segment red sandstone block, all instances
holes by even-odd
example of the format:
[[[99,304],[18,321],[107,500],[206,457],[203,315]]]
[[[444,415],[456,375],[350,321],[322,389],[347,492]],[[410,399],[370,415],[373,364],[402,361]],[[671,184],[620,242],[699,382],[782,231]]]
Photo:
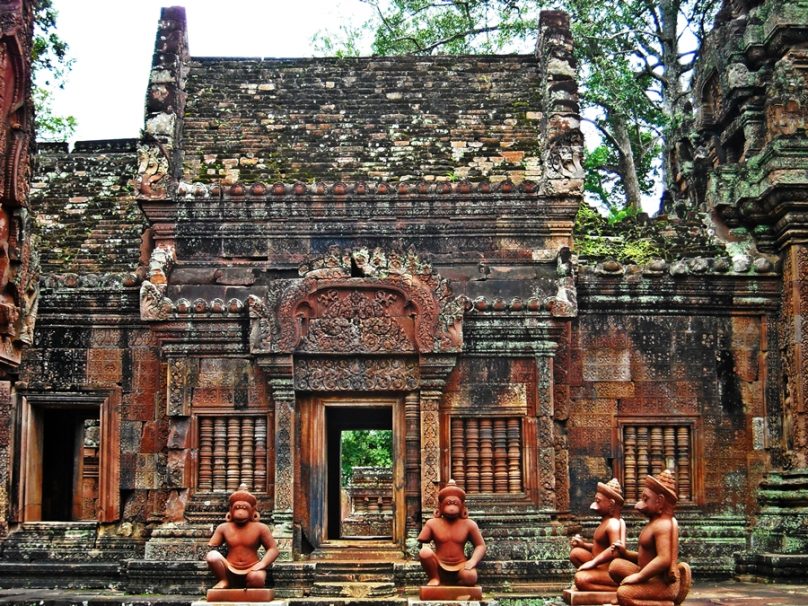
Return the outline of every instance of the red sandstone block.
[[[613,399],[600,399],[589,398],[583,399],[573,400],[572,416],[577,418],[592,415],[611,415],[617,413],[617,402]]]
[[[87,369],[87,377],[88,383],[104,385],[120,383],[122,376],[122,351],[118,349],[99,349],[95,348],[89,350],[88,354]]]
[[[160,436],[160,429],[156,421],[147,421],[143,426],[141,435],[140,452],[143,453],[157,453],[161,451],[162,447]]]
[[[608,381],[606,382],[598,382],[593,384],[595,397],[598,398],[629,398],[634,396],[634,384],[627,381]]]
[[[203,407],[211,407],[219,406],[227,407],[235,405],[235,397],[232,389],[223,387],[207,387],[205,388],[197,388],[193,389],[192,402],[192,406]]]
[[[733,316],[731,319],[732,333],[732,341],[733,347],[740,347],[755,348],[759,346],[761,342],[762,330],[760,319],[757,317],[743,316]]]
[[[469,587],[447,586],[421,586],[419,592],[419,598],[423,601],[457,601],[482,600],[482,590],[480,586]]]
[[[743,381],[749,382],[758,380],[758,370],[759,372],[758,360],[759,352],[755,349],[736,349],[732,352],[734,364],[733,369],[736,375]]]

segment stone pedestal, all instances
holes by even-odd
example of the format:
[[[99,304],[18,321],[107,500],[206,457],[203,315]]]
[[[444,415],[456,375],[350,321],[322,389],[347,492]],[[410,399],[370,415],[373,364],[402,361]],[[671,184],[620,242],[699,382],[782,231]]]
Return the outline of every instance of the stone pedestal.
[[[572,606],[583,605],[595,605],[599,606],[611,604],[618,604],[616,591],[581,591],[574,588],[564,589],[563,596],[564,602]]]
[[[243,588],[233,589],[230,588],[226,589],[208,589],[206,597],[206,601],[201,604],[222,603],[248,603],[252,604],[259,603],[268,603],[274,601],[274,590],[265,588]],[[280,604],[286,602],[277,602]]]
[[[482,600],[482,590],[480,586],[421,586],[419,593],[420,600],[425,601],[477,601]]]

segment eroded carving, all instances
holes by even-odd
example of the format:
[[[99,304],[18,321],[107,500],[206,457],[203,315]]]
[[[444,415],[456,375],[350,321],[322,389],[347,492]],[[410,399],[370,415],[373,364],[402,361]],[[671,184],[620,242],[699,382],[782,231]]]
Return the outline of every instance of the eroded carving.
[[[137,189],[138,193],[147,198],[166,198],[168,192],[169,174],[169,161],[164,149],[157,142],[141,145],[138,149],[138,162]]]
[[[148,281],[144,281],[141,286],[140,293],[140,312],[142,320],[164,320],[168,319],[172,312],[172,302],[167,297],[163,296],[163,288],[159,288]]]

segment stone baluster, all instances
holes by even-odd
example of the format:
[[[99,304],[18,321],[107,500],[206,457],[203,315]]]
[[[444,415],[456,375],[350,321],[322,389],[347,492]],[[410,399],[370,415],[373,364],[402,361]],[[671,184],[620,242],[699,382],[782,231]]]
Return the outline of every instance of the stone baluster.
[[[241,452],[240,456],[241,462],[241,482],[246,484],[251,490],[255,490],[254,479],[254,419],[251,417],[243,417],[241,425]]]
[[[652,426],[650,429],[650,452],[651,474],[655,477],[659,475],[664,468],[663,451],[663,432],[662,427],[656,426]]]
[[[226,448],[226,420],[222,417],[216,417],[214,421],[213,442],[213,491],[226,491],[226,468],[224,464],[227,455]]]
[[[213,419],[209,417],[199,417],[199,455],[198,488],[201,491],[211,491],[213,486],[212,468],[213,448]]]
[[[492,420],[489,418],[482,418],[479,423],[480,439],[480,490],[485,493],[490,493],[494,491],[494,472],[493,449],[493,433]]]
[[[641,426],[637,428],[637,475],[639,480],[648,475],[650,470],[648,454],[649,450],[649,436],[648,427]]]
[[[465,489],[466,488],[465,465],[465,453],[463,418],[453,418],[451,421],[451,459],[452,479],[454,479],[457,485]]]
[[[520,418],[509,418],[507,422],[508,464],[509,492],[521,492],[522,488],[521,452],[521,443]]]
[[[692,496],[691,494],[690,453],[690,434],[689,427],[685,426],[681,426],[677,428],[677,442],[676,446],[677,454],[677,472],[676,476],[677,482],[677,488],[680,500],[691,500]]]
[[[226,450],[227,454],[226,469],[226,484],[228,492],[232,492],[238,489],[240,478],[240,459],[239,461],[241,435],[240,434],[240,419],[236,417],[232,417],[228,419],[227,430],[227,445]]]
[[[509,491],[508,478],[508,460],[506,419],[498,418],[494,420],[493,432],[494,450],[494,492],[501,493],[506,493]]]
[[[664,469],[671,469],[675,471],[677,466],[676,453],[676,428],[672,426],[668,426],[664,428],[663,446],[664,454]],[[678,473],[673,474],[678,477]]]
[[[624,487],[626,499],[630,501],[636,501],[638,496],[638,484],[636,450],[636,428],[631,426],[627,426],[623,428],[624,436]]]
[[[267,487],[267,422],[266,417],[258,417],[255,421],[254,436],[255,434],[255,443],[254,458],[255,462],[254,469],[254,485],[256,493],[266,491]]]
[[[480,492],[480,461],[479,438],[479,420],[476,418],[465,418],[465,425],[466,449],[466,474],[467,492],[472,493],[476,493]]]

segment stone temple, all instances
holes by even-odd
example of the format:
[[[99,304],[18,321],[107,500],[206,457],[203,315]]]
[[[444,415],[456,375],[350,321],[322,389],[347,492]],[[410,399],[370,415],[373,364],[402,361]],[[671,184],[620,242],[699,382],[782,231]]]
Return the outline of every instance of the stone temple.
[[[212,525],[224,516],[227,493],[244,482],[258,497],[262,520],[270,524],[283,552],[271,575],[279,596],[337,595],[349,585],[362,596],[392,595],[422,583],[414,539],[436,506],[437,491],[452,478],[468,492],[468,504],[490,547],[479,573],[490,591],[534,592],[570,583],[569,538],[598,524],[587,508],[596,482],[618,477],[630,509],[646,474],[673,468],[680,497],[681,553],[699,579],[748,574],[764,579],[803,579],[808,557],[808,241],[808,15],[804,2],[780,0],[725,2],[698,69],[690,121],[681,126],[673,159],[678,187],[660,216],[634,222],[634,236],[664,244],[665,255],[641,263],[611,258],[583,244],[621,238],[574,227],[583,199],[583,140],[568,18],[560,12],[543,12],[533,55],[278,59],[212,58],[190,55],[184,9],[164,8],[158,25],[141,139],[33,145],[28,86],[31,7],[26,0],[0,2],[0,149],[4,161],[0,175],[0,587],[116,587],[132,593],[195,593],[210,584],[203,558]],[[350,507],[340,483],[340,435],[349,431],[384,430],[392,434],[392,468],[355,470]],[[628,512],[630,538],[643,522]]]

